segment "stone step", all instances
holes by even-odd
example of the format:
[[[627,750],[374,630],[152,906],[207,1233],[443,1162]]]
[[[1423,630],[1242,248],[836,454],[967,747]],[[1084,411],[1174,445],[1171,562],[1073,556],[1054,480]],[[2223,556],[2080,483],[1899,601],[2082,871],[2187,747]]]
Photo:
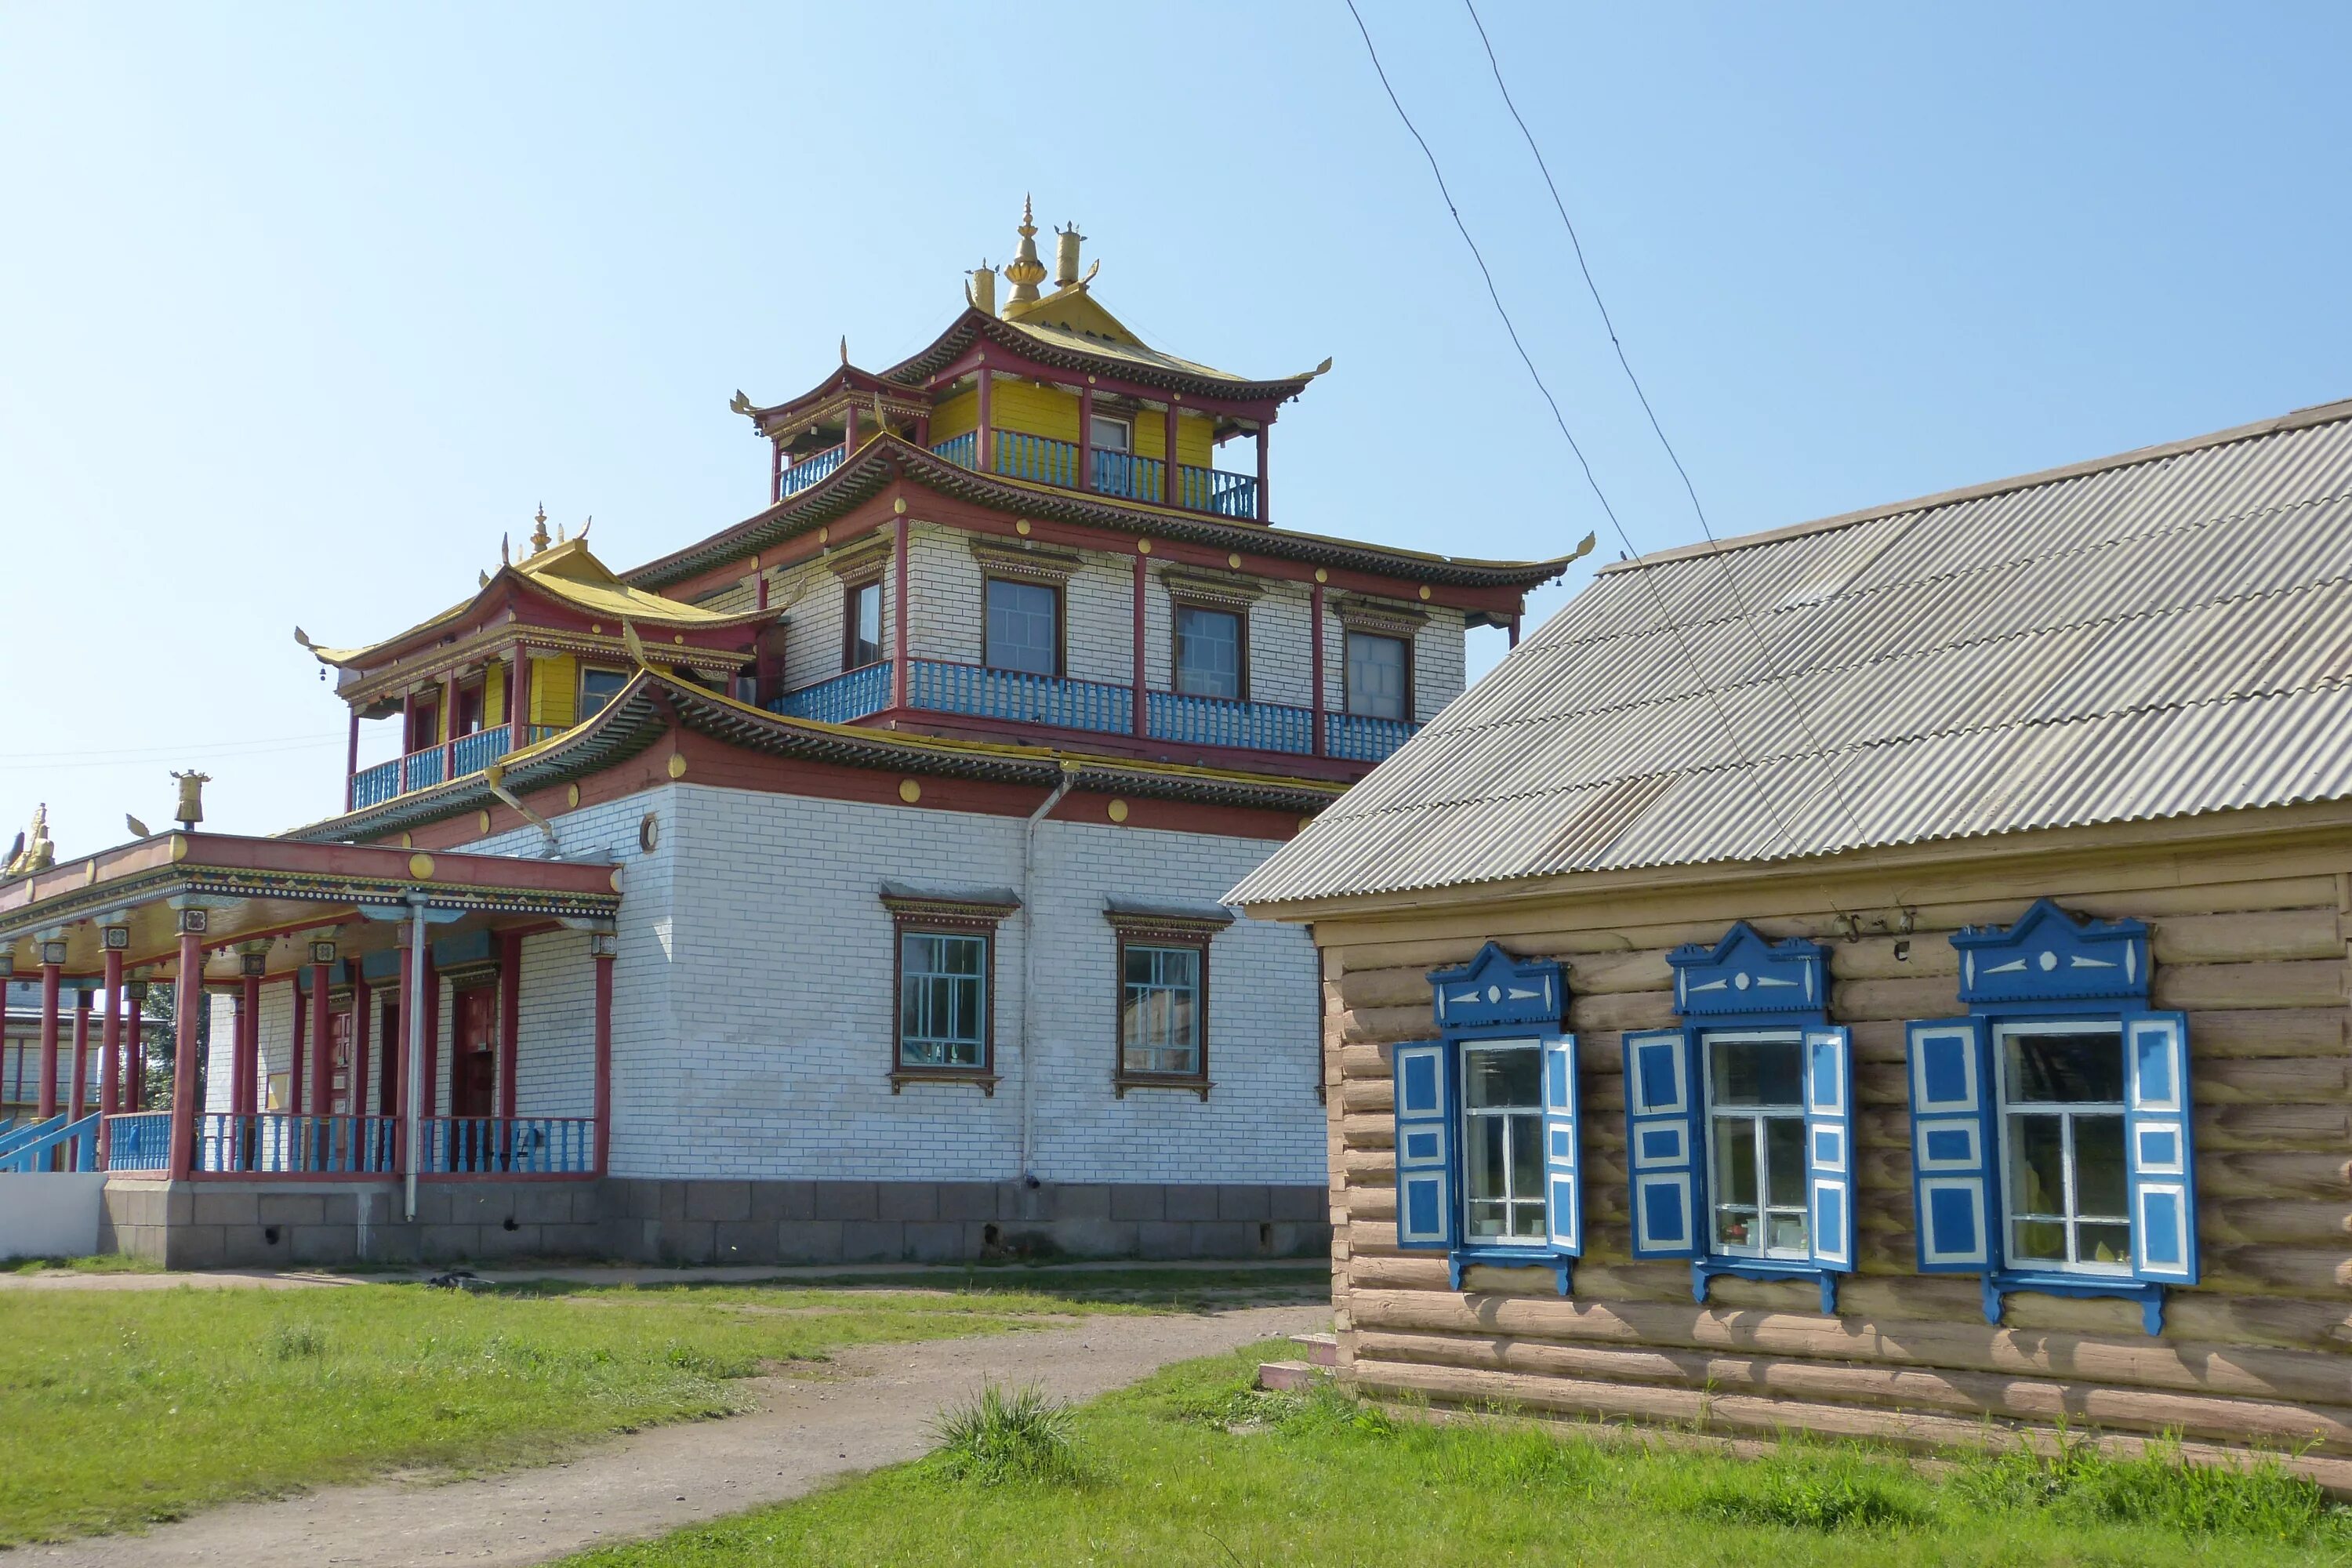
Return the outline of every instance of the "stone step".
[[[1307,1361],[1318,1367],[1336,1368],[1339,1362],[1339,1347],[1336,1334],[1328,1331],[1290,1335],[1292,1342],[1304,1348]]]
[[[1300,1361],[1277,1361],[1261,1363],[1256,1377],[1256,1385],[1260,1390],[1285,1392],[1302,1392],[1332,1376],[1328,1369]]]

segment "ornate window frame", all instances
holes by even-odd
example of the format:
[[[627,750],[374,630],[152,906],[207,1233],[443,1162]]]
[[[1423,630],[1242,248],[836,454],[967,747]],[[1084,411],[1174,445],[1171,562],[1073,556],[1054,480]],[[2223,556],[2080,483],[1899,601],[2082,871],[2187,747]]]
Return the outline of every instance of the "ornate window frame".
[[[886,881],[879,898],[892,918],[892,975],[888,1003],[890,1020],[887,1075],[894,1096],[909,1084],[961,1083],[978,1086],[985,1098],[992,1098],[998,1081],[994,1050],[998,993],[996,979],[999,925],[1021,907],[1017,894],[1007,889],[922,889]],[[906,1064],[902,1053],[904,939],[911,933],[980,937],[986,945],[982,972],[982,1047],[981,1063],[975,1067],[935,1067]]]

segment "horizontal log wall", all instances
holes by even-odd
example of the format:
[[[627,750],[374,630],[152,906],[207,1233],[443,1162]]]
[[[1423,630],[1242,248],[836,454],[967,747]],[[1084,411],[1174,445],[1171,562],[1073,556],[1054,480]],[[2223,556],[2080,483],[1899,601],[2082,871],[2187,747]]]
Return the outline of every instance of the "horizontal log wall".
[[[1932,877],[1906,878],[1915,902],[1843,917],[1836,902],[1759,887],[1759,909],[1681,892],[1583,912],[1570,900],[1321,925],[1337,1311],[1343,1367],[1363,1389],[1465,1404],[1497,1398],[1561,1414],[1764,1433],[1792,1427],[1935,1445],[2054,1425],[2304,1452],[2304,1469],[2338,1489],[2352,1488],[2352,1015],[2347,1010],[2352,881],[2314,864],[2352,866],[2351,845],[2327,855],[2175,861],[2156,879],[2137,858],[2105,879],[2074,866],[2074,888],[1972,872],[1939,902]],[[2135,1303],[2013,1294],[1999,1328],[1984,1323],[1977,1279],[1916,1274],[1912,1224],[1904,1023],[1960,1014],[1950,932],[1965,924],[2008,923],[2044,892],[2078,914],[2146,919],[2152,928],[2153,1003],[2189,1014],[2204,1283],[2170,1293],[2162,1336],[2146,1336]],[[1832,1019],[1852,1026],[1856,1058],[1858,1267],[1827,1317],[1811,1283],[1717,1279],[1706,1307],[1692,1303],[1688,1265],[1635,1263],[1629,1249],[1621,1032],[1675,1023],[1667,952],[1683,942],[1713,942],[1739,917],[1770,938],[1809,936],[1828,945]],[[1586,1242],[1572,1300],[1558,1298],[1549,1270],[1472,1268],[1455,1292],[1441,1255],[1397,1250],[1389,1047],[1433,1035],[1428,970],[1467,961],[1486,940],[1566,965],[1580,1052]]]

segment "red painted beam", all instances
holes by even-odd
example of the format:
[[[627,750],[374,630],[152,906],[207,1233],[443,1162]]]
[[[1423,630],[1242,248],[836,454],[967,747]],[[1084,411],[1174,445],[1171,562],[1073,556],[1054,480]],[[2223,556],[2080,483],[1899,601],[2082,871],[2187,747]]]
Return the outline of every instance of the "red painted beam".
[[[196,1091],[199,1071],[197,1057],[199,1011],[204,1005],[202,973],[204,956],[199,931],[184,929],[179,933],[174,1015],[174,1069],[167,1172],[173,1176],[184,1176],[194,1172],[200,1097]],[[194,911],[183,911],[184,925],[187,915]]]

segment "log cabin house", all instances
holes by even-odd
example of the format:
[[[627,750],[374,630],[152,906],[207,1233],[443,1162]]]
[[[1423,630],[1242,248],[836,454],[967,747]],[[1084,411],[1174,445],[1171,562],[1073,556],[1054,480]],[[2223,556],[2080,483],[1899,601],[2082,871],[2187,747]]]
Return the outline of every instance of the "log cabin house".
[[[2268,1447],[2338,1492],[2352,1487],[2352,1109],[2346,989],[2352,885],[2352,402],[2175,444],[1612,565],[1492,673],[1229,895],[1255,916],[1310,922],[1322,960],[1339,1363],[1363,1391],[1763,1436],[1786,1428],[1936,1447],[2069,1427],[2127,1449],[2162,1432],[2204,1458]]]

